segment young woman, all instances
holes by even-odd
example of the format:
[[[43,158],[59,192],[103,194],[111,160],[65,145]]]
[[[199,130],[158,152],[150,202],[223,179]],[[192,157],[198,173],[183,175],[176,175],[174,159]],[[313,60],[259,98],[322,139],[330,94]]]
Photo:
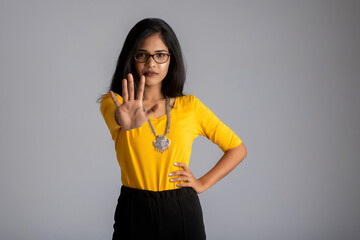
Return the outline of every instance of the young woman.
[[[130,30],[120,54],[109,92],[103,96],[100,102],[100,109],[114,141],[117,157],[121,170],[122,185],[115,214],[113,239],[167,239],[190,239],[199,240],[206,239],[201,206],[197,194],[204,192],[235,168],[246,157],[246,148],[238,136],[223,123],[195,96],[182,94],[185,80],[185,70],[180,45],[175,34],[169,25],[162,20],[152,18],[140,21]],[[188,168],[193,140],[199,135],[204,135],[220,147],[225,154],[210,171],[200,178],[196,178]]]

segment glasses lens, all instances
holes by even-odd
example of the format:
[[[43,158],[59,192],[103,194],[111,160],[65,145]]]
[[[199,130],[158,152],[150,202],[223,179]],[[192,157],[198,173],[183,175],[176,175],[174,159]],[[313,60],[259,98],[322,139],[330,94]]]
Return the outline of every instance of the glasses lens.
[[[146,62],[148,60],[149,56],[149,54],[145,53],[137,53],[135,56],[135,60],[139,62]]]
[[[154,55],[155,61],[159,63],[165,63],[168,59],[169,56],[166,54],[162,53],[158,53]]]

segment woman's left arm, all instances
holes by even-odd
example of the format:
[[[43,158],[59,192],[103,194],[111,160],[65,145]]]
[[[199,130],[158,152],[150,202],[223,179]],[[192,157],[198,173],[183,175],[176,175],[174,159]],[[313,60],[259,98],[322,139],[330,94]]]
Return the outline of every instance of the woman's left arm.
[[[216,183],[234,169],[247,155],[247,151],[245,146],[242,142],[240,145],[225,152],[223,156],[213,168],[202,177],[198,179],[195,178],[192,173],[188,167],[185,163],[175,163],[175,165],[181,167],[183,170],[176,171],[169,174],[170,178],[171,176],[178,176],[169,180],[172,182],[178,182],[176,186],[183,187],[192,187],[198,194],[204,192]],[[182,184],[181,181],[185,181]]]

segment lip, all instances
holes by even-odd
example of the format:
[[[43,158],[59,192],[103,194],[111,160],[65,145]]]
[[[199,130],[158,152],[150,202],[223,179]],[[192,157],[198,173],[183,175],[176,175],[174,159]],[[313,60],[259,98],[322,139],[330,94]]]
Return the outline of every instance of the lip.
[[[154,76],[159,74],[153,71],[147,71],[143,74],[146,76]]]

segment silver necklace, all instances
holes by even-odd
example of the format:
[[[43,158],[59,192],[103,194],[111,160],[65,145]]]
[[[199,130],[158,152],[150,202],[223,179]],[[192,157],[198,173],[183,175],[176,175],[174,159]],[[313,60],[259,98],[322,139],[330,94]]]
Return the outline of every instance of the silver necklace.
[[[168,97],[166,97],[166,108],[167,120],[166,124],[165,133],[162,135],[156,135],[156,133],[154,128],[149,117],[148,121],[149,125],[153,134],[154,134],[156,140],[154,141],[153,142],[153,146],[155,147],[155,151],[161,152],[162,153],[168,149],[170,144],[170,139],[166,139],[166,135],[168,134],[169,130],[170,122],[171,118],[170,111],[170,101]],[[143,110],[146,111],[145,107],[143,105]]]

